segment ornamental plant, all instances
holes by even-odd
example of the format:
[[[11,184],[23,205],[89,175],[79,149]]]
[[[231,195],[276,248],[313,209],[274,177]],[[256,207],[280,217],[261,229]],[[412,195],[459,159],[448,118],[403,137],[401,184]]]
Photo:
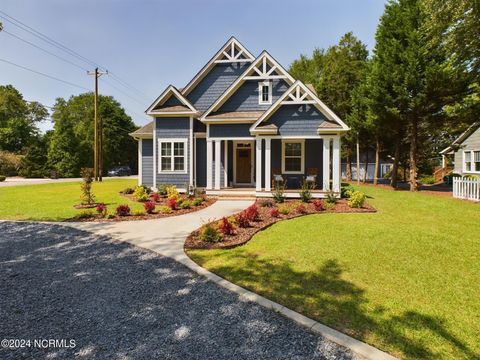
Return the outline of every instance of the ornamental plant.
[[[170,185],[165,187],[166,194],[168,199],[178,199],[179,195],[179,193],[175,185]]]
[[[191,208],[191,204],[190,201],[186,200],[183,200],[180,205],[180,208],[183,209],[189,209]]]
[[[348,206],[352,208],[360,208],[363,206],[366,199],[366,197],[364,193],[360,191],[355,191],[351,193],[349,198],[348,201]]]
[[[169,207],[167,206],[159,206],[158,209],[159,212],[163,214],[170,214],[174,211]]]
[[[148,200],[149,195],[145,187],[141,186],[136,186],[133,195],[137,201],[144,202]]]
[[[245,210],[235,216],[235,220],[238,226],[242,228],[246,228],[250,226],[250,222]]]
[[[125,204],[120,204],[116,209],[116,214],[119,216],[126,216],[130,215],[130,210],[129,206]]]
[[[220,232],[224,235],[233,235],[234,233],[234,227],[232,223],[225,217],[223,217],[219,224],[218,228]]]
[[[304,204],[300,204],[298,205],[297,205],[296,209],[297,213],[302,214],[306,214],[307,212],[307,210]]]
[[[317,199],[312,202],[314,206],[316,211],[320,211],[324,210],[323,202],[320,200]]]
[[[174,198],[169,198],[167,201],[167,205],[170,209],[175,210],[177,207],[177,199],[176,197]]]
[[[107,213],[107,206],[103,203],[99,203],[96,208],[96,212],[99,214],[103,217],[105,217]]]
[[[154,212],[155,208],[155,202],[153,201],[148,201],[144,203],[144,208],[147,214],[152,214]]]
[[[93,205],[94,203],[95,197],[92,192],[93,174],[93,169],[91,168],[82,168],[81,171],[81,175],[83,179],[83,181],[81,187],[81,193],[82,191],[81,199],[81,203],[84,205]]]
[[[280,213],[279,214],[279,210],[276,208],[272,208],[270,211],[270,216],[274,218],[278,218]]]
[[[258,221],[259,219],[259,212],[258,207],[254,204],[253,204],[245,210],[245,214],[248,220],[248,221],[252,222],[253,221]]]
[[[155,192],[150,195],[151,200],[156,203],[157,202],[159,202],[161,198],[161,195],[157,192]]]
[[[311,200],[312,197],[311,190],[309,183],[304,179],[301,186],[300,196],[302,202],[307,203]]]
[[[206,223],[202,228],[199,235],[200,239],[205,242],[218,242],[222,240],[222,236],[220,232],[218,230],[213,224],[214,223]]]
[[[192,205],[195,206],[200,206],[203,202],[204,201],[203,198],[199,197],[195,198],[192,201]]]

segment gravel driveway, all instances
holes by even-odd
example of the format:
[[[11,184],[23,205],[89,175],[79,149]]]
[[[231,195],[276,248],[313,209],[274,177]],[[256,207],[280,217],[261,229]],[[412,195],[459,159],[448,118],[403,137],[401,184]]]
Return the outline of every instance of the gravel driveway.
[[[48,348],[0,349],[0,359],[36,358],[63,359],[67,358],[132,359],[317,359],[352,359],[353,355],[349,351],[310,332],[276,313],[253,303],[240,301],[236,295],[206,280],[173,260],[106,237],[57,225],[7,222],[0,222],[0,339],[75,339],[75,348]]]

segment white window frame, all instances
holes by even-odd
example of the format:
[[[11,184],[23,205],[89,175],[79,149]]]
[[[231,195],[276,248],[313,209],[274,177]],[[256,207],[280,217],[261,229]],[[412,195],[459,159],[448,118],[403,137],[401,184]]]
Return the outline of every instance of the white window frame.
[[[258,90],[259,88],[259,104],[262,105],[271,105],[272,103],[272,90],[273,84],[271,80],[264,80],[266,81],[261,81],[260,80]],[[269,100],[267,101],[263,101],[263,86],[268,86],[268,94]]]
[[[480,174],[480,171],[476,171],[475,168],[475,164],[474,153],[476,152],[480,152],[480,149],[474,149],[472,150],[464,150],[463,153],[463,157],[462,161],[463,165],[463,172],[467,173]],[[470,153],[470,165],[471,169],[469,170],[466,169],[466,153]]]
[[[304,174],[305,170],[305,140],[300,139],[298,140],[282,140],[282,155],[281,166],[282,174]],[[301,146],[301,167],[300,171],[286,171],[285,166],[285,145],[288,143],[299,143]]]
[[[160,138],[156,141],[158,141],[158,173],[170,174],[174,173],[175,174],[187,174],[188,164],[188,138]],[[174,143],[184,143],[184,170],[174,170],[174,157],[175,159],[174,150]],[[171,143],[171,154],[170,156],[172,160],[171,163],[171,170],[162,170],[162,156],[161,151],[162,147],[162,143]]]

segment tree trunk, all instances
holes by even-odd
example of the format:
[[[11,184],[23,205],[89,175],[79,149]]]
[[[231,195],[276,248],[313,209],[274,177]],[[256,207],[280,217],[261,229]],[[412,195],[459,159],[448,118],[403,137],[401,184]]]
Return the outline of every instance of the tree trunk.
[[[360,148],[359,137],[357,133],[356,153],[356,174],[357,184],[360,184]]]
[[[346,180],[348,181],[352,181],[352,152],[350,148],[347,148],[346,163]]]
[[[417,176],[417,145],[418,127],[418,123],[417,119],[412,119],[410,139],[410,191],[418,191]]]
[[[368,176],[368,171],[369,157],[369,153],[368,148],[366,148],[365,167],[363,182],[366,183]]]
[[[376,185],[378,184],[379,164],[380,162],[380,142],[378,134],[376,137],[375,160],[375,162],[374,177],[373,184]]]
[[[395,146],[394,161],[391,174],[391,185],[393,188],[397,188],[398,176],[398,170],[400,154],[400,137],[398,133],[397,134],[395,142]]]

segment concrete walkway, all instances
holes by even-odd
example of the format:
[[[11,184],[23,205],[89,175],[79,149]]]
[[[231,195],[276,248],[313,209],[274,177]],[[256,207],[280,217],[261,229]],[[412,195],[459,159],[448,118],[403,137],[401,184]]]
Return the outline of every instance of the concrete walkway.
[[[60,183],[75,182],[82,181],[82,178],[61,178],[57,179],[43,178],[33,178],[11,177],[7,177],[6,181],[0,182],[0,188],[2,187],[23,186],[30,185],[51,184]],[[137,178],[136,174],[131,176],[127,176],[121,177],[116,176],[114,177],[103,177],[103,180],[124,179],[135,179]]]
[[[220,286],[238,294],[241,299],[255,302],[267,308],[274,310],[328,339],[351,350],[361,357],[369,359],[395,359],[394,357],[376,348],[355,339],[281,305],[232,283],[201,267],[190,259],[184,252],[184,242],[187,236],[207,221],[231,215],[242,210],[251,205],[254,201],[236,200],[220,200],[209,207],[199,211],[179,216],[160,219],[141,221],[131,221],[100,223],[62,223],[62,225],[69,226],[100,235],[105,235],[144,248],[151,250],[159,254],[173,259]]]

